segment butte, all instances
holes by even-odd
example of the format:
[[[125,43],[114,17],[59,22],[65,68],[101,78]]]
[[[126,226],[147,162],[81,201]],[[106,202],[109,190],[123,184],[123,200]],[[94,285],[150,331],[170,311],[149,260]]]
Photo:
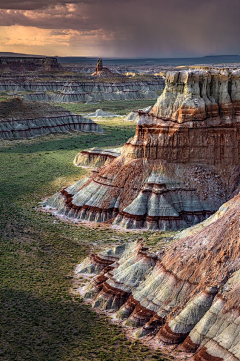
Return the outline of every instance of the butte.
[[[237,193],[240,179],[239,141],[240,137],[240,70],[213,68],[171,72],[167,73],[165,89],[149,113],[140,112],[135,134],[123,147],[120,156],[114,157],[99,168],[94,170],[89,178],[81,179],[72,186],[65,188],[44,203],[44,205],[55,210],[57,214],[79,221],[111,222],[125,228],[140,228],[162,230],[178,230],[188,227],[204,220],[215,212],[225,202]]]

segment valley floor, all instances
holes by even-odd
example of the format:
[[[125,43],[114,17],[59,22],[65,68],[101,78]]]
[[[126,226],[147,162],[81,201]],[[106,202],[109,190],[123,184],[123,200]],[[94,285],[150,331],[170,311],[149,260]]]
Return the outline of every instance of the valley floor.
[[[135,132],[135,123],[125,122],[121,119],[100,121],[107,134],[86,134],[75,133],[41,137],[28,140],[2,141],[0,151],[0,220],[1,226],[0,255],[1,259],[0,266],[1,281],[0,298],[1,307],[0,314],[1,321],[0,358],[4,361],[50,361],[125,360],[163,360],[164,358],[160,351],[150,349],[137,341],[131,342],[126,339],[124,330],[108,322],[106,316],[97,314],[93,311],[78,298],[71,295],[70,290],[75,266],[92,251],[96,252],[102,247],[106,247],[129,240],[134,240],[140,236],[154,247],[164,234],[120,232],[97,224],[91,228],[66,222],[61,222],[52,215],[39,211],[38,207],[40,202],[63,187],[72,183],[88,171],[73,166],[74,156],[83,149],[94,147],[111,147],[124,144]]]

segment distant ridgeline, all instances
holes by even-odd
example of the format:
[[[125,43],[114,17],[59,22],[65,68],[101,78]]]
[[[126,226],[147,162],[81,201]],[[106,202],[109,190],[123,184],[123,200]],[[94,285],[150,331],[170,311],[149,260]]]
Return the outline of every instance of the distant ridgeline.
[[[0,71],[3,70],[8,71],[6,70],[13,71],[27,71],[48,70],[59,70],[62,66],[58,63],[58,59],[55,57],[12,57],[2,56],[4,57],[0,57]]]

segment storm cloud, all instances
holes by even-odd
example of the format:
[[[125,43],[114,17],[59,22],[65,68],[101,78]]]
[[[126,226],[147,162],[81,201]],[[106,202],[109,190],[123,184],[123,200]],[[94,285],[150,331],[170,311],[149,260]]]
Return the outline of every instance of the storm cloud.
[[[199,1],[185,0],[107,0],[37,1],[32,0],[24,1],[8,0],[10,1],[0,1],[0,23],[5,35],[1,37],[2,49],[6,50],[8,45],[11,44],[11,52],[14,45],[14,39],[9,42],[8,30],[18,27],[25,29],[27,36],[31,36],[30,29],[41,29],[42,38],[45,36],[45,49],[43,41],[41,45],[42,53],[45,51],[48,55],[56,55],[62,40],[61,55],[76,55],[130,57],[150,57],[199,56],[213,54],[239,54],[239,38],[240,24],[239,20],[240,6],[239,0],[203,0]],[[22,45],[27,46],[25,37]],[[57,42],[54,49],[54,38]],[[20,45],[19,41],[17,49],[19,50]],[[49,54],[50,48],[53,53]]]

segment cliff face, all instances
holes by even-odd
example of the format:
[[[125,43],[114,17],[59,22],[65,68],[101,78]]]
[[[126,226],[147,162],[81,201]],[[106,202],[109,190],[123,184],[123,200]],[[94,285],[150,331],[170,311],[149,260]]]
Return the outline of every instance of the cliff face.
[[[93,121],[80,115],[73,114],[60,107],[55,107],[45,103],[23,101],[17,98],[9,101],[3,102],[0,103],[0,139],[25,138],[54,133],[74,131],[93,132],[104,133],[103,129]]]
[[[168,119],[180,123],[196,120],[204,120],[208,119],[214,121],[221,120],[226,122],[234,120],[239,120],[240,114],[240,70],[217,69],[212,71],[202,70],[175,72],[168,73],[166,80],[166,86],[163,94],[158,100],[151,112],[152,115],[163,119]]]
[[[67,82],[57,81],[37,81],[39,82],[28,80],[19,81],[9,80],[10,79],[0,81],[0,92],[10,91],[19,92],[31,91],[32,92],[24,95],[25,99],[36,101],[74,102],[80,102],[121,100],[142,99],[146,98],[151,99],[156,99],[157,95],[156,91],[164,88],[164,80],[135,82],[119,82],[115,83],[97,82],[80,82],[76,81],[72,82],[66,81]]]
[[[57,58],[53,57],[44,57],[40,58],[36,57],[0,57],[0,70],[11,71],[34,71],[41,70],[39,71],[60,70],[61,66],[58,62]]]
[[[80,220],[90,220],[100,222],[112,219],[114,224],[118,224],[127,228],[176,229],[184,228],[203,220],[216,211],[231,195],[238,185],[240,165],[239,152],[240,130],[237,98],[240,94],[240,72],[234,72],[227,75],[220,70],[198,72],[192,71],[168,74],[166,88],[153,108],[149,113],[140,112],[135,136],[128,141],[122,149],[121,156],[94,172],[84,186],[73,191],[69,188],[63,190],[61,194],[53,197],[45,205],[52,207],[56,207],[56,198],[61,201],[57,207],[59,213]],[[210,114],[208,110],[210,103],[214,105],[216,111]],[[222,110],[232,108],[231,113]],[[195,100],[199,107],[195,108]]]
[[[113,250],[96,255],[92,255],[77,267],[76,271],[79,276],[91,273],[96,275],[92,280],[87,282],[80,291],[85,300],[91,302],[93,307],[112,312],[126,326],[131,326],[133,335],[153,341],[161,348],[165,349],[171,345],[181,344],[180,349],[188,353],[188,359],[196,361],[205,361],[240,360],[240,325],[239,321],[240,269],[239,253],[240,241],[239,233],[240,219],[240,196],[238,195],[220,208],[218,212],[200,225],[182,233],[180,238],[164,249],[159,249],[158,253],[152,253],[140,242],[124,245]]]

